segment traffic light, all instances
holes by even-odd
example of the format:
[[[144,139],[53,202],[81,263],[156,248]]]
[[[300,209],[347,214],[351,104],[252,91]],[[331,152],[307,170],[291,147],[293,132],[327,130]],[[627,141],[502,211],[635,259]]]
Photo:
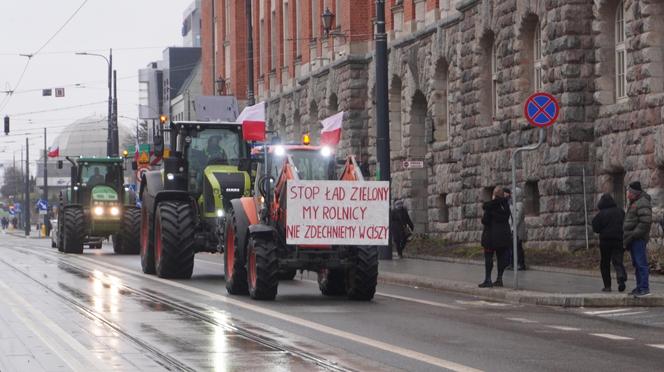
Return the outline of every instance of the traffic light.
[[[165,125],[168,119],[168,116],[164,115],[160,115],[159,120],[160,120],[160,124],[164,125],[164,123]]]
[[[4,118],[4,131],[6,135],[8,135],[10,131],[10,120],[9,116],[6,115]]]

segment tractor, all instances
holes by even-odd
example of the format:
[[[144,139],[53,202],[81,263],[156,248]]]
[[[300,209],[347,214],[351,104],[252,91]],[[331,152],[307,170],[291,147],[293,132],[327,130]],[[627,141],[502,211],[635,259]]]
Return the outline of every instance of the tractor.
[[[124,159],[119,157],[81,157],[74,159],[65,157],[72,164],[69,189],[61,192],[58,211],[58,220],[55,243],[59,251],[66,253],[82,253],[85,244],[93,248],[101,248],[103,240],[112,237],[114,252],[118,254],[139,254],[139,233],[140,211],[136,206],[135,194],[123,183]],[[62,169],[63,161],[59,160],[58,168]]]
[[[294,270],[305,270],[317,272],[320,291],[325,295],[346,295],[353,300],[371,300],[375,293],[378,269],[378,254],[376,246],[349,246],[289,245],[286,241],[286,185],[289,180],[336,180],[337,163],[331,148],[318,146],[292,146],[271,146],[263,160],[258,166],[254,197],[245,197],[231,201],[232,208],[226,220],[224,237],[225,241],[224,261],[227,291],[231,294],[249,294],[253,299],[273,300],[277,293],[279,277]],[[339,180],[360,182],[364,180],[354,157],[348,156]]]
[[[141,264],[143,272],[165,278],[190,278],[193,272],[195,252],[219,253],[224,250],[217,233],[219,222],[223,220],[232,199],[248,196],[251,191],[250,166],[250,153],[248,144],[243,137],[242,125],[237,123],[189,122],[170,122],[169,127],[171,153],[164,157],[162,169],[146,172],[141,179],[140,192],[141,205],[140,239]]]

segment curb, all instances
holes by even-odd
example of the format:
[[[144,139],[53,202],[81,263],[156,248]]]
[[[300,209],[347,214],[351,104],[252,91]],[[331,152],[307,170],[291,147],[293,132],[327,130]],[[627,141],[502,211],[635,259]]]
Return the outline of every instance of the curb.
[[[493,288],[489,289],[479,288],[475,285],[463,282],[434,279],[407,274],[399,274],[380,272],[377,280],[382,283],[409,286],[415,286],[444,291],[464,294],[492,300],[496,300],[519,304],[524,304],[565,307],[664,307],[664,296],[654,295],[642,298],[636,298],[623,294],[574,294],[550,293],[502,288]]]

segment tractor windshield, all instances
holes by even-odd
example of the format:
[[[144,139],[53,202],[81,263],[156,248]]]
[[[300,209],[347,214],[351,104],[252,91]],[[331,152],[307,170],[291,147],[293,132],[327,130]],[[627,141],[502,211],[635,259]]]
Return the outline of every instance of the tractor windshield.
[[[334,179],[333,156],[324,156],[318,151],[298,151],[296,150],[289,153],[296,168],[300,179],[305,180],[325,180]]]
[[[195,192],[199,192],[202,186],[203,172],[208,165],[223,165],[238,166],[239,160],[247,156],[246,144],[242,140],[240,132],[235,128],[207,128],[197,132],[190,132],[190,142],[187,147],[187,156],[190,161],[189,165],[190,173],[190,189]]]
[[[116,187],[122,182],[123,177],[121,164],[105,164],[84,162],[81,167],[81,183],[83,183],[90,187],[102,184],[110,185]]]

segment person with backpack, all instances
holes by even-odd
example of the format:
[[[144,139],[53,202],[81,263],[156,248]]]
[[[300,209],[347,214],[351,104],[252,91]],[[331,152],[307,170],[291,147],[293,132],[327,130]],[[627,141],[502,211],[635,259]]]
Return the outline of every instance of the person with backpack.
[[[618,207],[613,197],[609,194],[603,194],[600,199],[597,206],[599,210],[598,214],[592,219],[592,227],[594,232],[599,234],[600,244],[600,270],[604,286],[602,292],[611,292],[611,279],[610,264],[613,264],[618,285],[619,292],[623,292],[626,287],[627,276],[623,262],[624,253],[623,244],[623,226],[625,213],[622,209]]]
[[[502,277],[509,260],[508,251],[512,244],[512,235],[510,225],[510,220],[511,214],[509,205],[502,188],[497,186],[493,189],[492,200],[484,203],[482,220],[483,230],[481,240],[481,244],[484,250],[485,266],[485,278],[483,282],[479,284],[479,288],[503,287]],[[498,273],[496,281],[492,283],[491,279],[493,266],[493,257],[495,253],[498,267]]]
[[[402,200],[396,200],[394,203],[394,207],[390,212],[390,231],[394,243],[396,247],[399,258],[403,258],[403,251],[408,240],[408,239],[412,234],[412,230],[414,229],[414,225]]]

